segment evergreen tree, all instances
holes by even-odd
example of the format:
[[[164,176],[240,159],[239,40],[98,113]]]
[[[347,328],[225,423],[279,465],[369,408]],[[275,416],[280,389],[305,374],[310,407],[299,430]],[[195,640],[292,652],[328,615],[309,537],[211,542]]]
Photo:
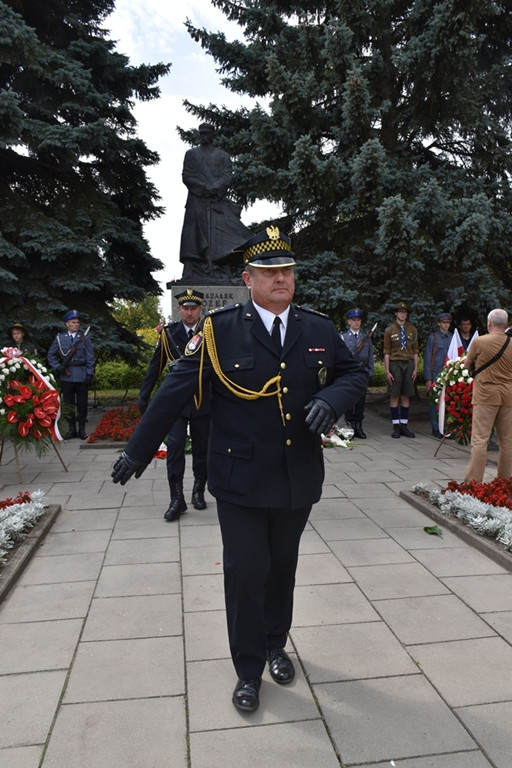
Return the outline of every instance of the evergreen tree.
[[[489,308],[511,305],[512,197],[511,193],[512,17],[508,0],[229,0],[212,0],[212,4],[241,27],[243,39],[228,41],[224,35],[187,25],[190,35],[215,58],[225,87],[254,98],[254,106],[231,110],[218,106],[185,105],[191,113],[216,125],[222,146],[235,158],[235,185],[242,204],[265,198],[283,204],[283,227],[294,233],[293,244],[300,258],[312,261],[304,266],[297,296],[339,317],[355,302],[370,311],[369,321],[389,321],[389,309],[398,299],[410,302],[423,339],[439,309],[454,311],[464,302],[474,307],[482,323]]]
[[[0,332],[12,321],[24,321],[37,343],[48,346],[66,308],[78,308],[86,324],[92,323],[95,348],[127,354],[136,338],[113,319],[109,309],[114,298],[140,302],[146,294],[158,295],[161,289],[151,273],[163,267],[160,261],[152,257],[143,234],[143,224],[161,214],[157,194],[145,171],[159,159],[136,135],[136,123],[131,111],[134,99],[147,100],[159,97],[158,79],[170,70],[168,65],[130,67],[127,57],[117,53],[102,24],[114,8],[114,0],[0,0],[0,301],[2,309]]]

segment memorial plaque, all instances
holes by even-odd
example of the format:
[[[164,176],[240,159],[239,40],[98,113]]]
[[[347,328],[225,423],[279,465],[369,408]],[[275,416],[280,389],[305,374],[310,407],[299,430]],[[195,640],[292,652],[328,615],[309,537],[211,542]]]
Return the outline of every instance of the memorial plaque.
[[[204,286],[200,285],[186,285],[182,282],[178,285],[171,285],[172,303],[172,321],[179,321],[180,318],[176,298],[177,294],[181,293],[189,287],[199,291],[204,294],[204,311],[205,313],[229,304],[246,303],[249,298],[249,289],[244,285],[208,285]]]

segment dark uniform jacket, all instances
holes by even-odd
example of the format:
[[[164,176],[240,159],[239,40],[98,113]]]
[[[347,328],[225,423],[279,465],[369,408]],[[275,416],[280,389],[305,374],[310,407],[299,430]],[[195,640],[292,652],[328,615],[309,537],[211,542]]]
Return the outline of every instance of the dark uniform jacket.
[[[198,389],[199,381],[205,390],[209,381],[212,389],[212,417],[208,461],[208,488],[217,499],[244,506],[302,508],[319,501],[324,474],[321,437],[311,433],[305,422],[305,406],[315,395],[330,404],[338,418],[358,400],[367,387],[368,377],[341,339],[335,325],[325,316],[291,304],[283,350],[280,355],[251,301],[247,304],[222,309],[206,318],[202,333],[207,336],[207,323],[213,329],[216,351],[204,336],[189,341],[185,354],[162,383],[126,448],[127,455],[145,464],[149,463],[162,439],[189,399]],[[281,375],[282,409],[276,394],[262,396],[267,382]],[[268,385],[267,394],[276,390],[276,383]]]
[[[85,382],[88,377],[92,377],[94,373],[94,354],[92,344],[88,334],[78,344],[76,351],[67,367],[66,371],[58,375],[59,380],[76,383]],[[57,334],[48,352],[48,363],[55,372],[75,342],[84,336],[83,332],[79,330],[74,341],[69,333],[65,331]]]
[[[161,333],[167,336],[168,345],[162,345],[161,335],[139,392],[139,398],[148,402],[152,392],[162,372],[169,362],[176,361],[183,353],[188,341],[188,335],[182,322],[178,321],[164,327]],[[203,400],[201,407],[197,411],[192,397],[179,414],[187,419],[210,414],[210,399],[207,395]],[[167,356],[163,346],[168,346],[172,357],[170,361]]]

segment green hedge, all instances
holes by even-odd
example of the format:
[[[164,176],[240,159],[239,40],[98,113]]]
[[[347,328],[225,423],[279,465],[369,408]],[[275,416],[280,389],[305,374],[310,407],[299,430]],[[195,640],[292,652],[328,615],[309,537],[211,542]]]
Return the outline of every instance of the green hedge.
[[[95,370],[95,386],[97,390],[116,390],[139,389],[147,370],[147,365],[134,366],[119,360],[113,360],[106,362],[97,362]]]

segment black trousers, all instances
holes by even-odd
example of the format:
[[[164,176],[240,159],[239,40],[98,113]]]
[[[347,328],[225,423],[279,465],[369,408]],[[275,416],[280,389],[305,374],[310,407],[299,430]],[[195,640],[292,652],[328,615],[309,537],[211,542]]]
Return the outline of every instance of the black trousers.
[[[189,418],[179,417],[167,435],[167,452],[166,463],[169,482],[172,478],[182,480],[185,469],[185,452],[187,432],[187,426],[190,422],[190,433],[191,441],[193,474],[195,479],[206,480],[207,474],[207,453],[211,418],[210,414]]]
[[[85,424],[87,418],[88,402],[88,388],[85,381],[81,382],[66,381],[61,378],[61,390],[64,403],[69,406],[69,414],[65,417],[70,424],[74,424],[77,418],[80,424]]]
[[[364,417],[364,413],[366,400],[366,391],[359,400],[353,405],[351,409],[344,414],[345,418],[347,422],[359,422],[363,421]]]
[[[293,595],[300,540],[312,506],[298,509],[256,508],[240,506],[217,500],[218,515],[224,548],[224,581],[228,631],[231,655],[238,677],[246,680],[260,677],[265,666],[268,647],[284,647],[291,624],[293,611]]]

